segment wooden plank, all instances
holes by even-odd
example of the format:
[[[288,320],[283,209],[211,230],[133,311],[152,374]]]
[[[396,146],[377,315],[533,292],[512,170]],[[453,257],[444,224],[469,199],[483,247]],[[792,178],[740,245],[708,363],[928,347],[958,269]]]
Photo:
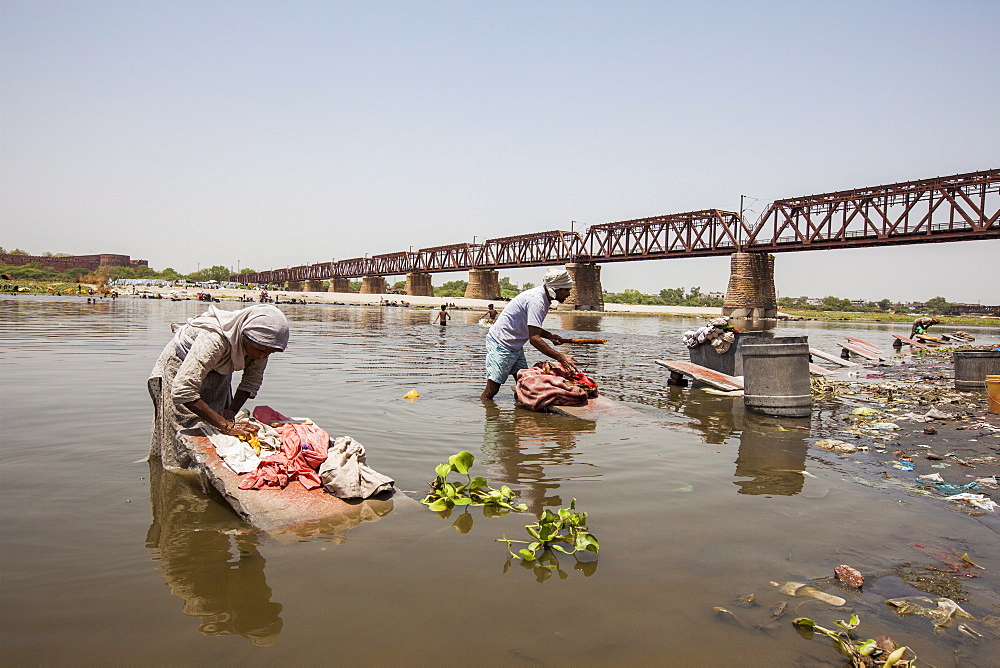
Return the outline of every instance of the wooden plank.
[[[929,346],[918,342],[906,337],[896,334],[891,335],[898,340],[902,342],[917,348],[924,349],[928,349]]]
[[[839,365],[843,367],[849,367],[858,366],[858,364],[814,348],[810,347],[809,352],[813,355],[822,359]]]
[[[882,361],[882,357],[876,353],[864,347],[849,343],[838,343],[841,347],[846,349],[853,353],[870,360],[875,361]]]
[[[549,407],[549,412],[570,416],[592,421],[602,417],[622,416],[636,414],[635,410],[602,395],[588,399],[587,405],[571,406],[553,405]]]
[[[697,381],[725,391],[738,390],[744,389],[742,379],[737,377],[728,375],[687,361],[663,360],[655,360],[656,363],[669,369],[673,372],[689,377]]]
[[[813,363],[809,363],[809,368],[810,374],[823,376],[830,375],[832,372],[828,370]]]
[[[846,339],[851,342],[868,348],[877,353],[885,353],[880,347],[876,345],[861,339],[855,337],[847,336]]]
[[[329,525],[340,529],[353,527],[365,521],[375,521],[394,507],[392,498],[367,499],[357,503],[349,503],[321,489],[307,490],[297,481],[292,482],[283,490],[241,490],[239,485],[243,477],[230,470],[218,455],[211,441],[198,428],[178,431],[178,437],[193,459],[196,467],[244,520],[264,531],[279,533],[291,530],[306,523],[320,527]]]

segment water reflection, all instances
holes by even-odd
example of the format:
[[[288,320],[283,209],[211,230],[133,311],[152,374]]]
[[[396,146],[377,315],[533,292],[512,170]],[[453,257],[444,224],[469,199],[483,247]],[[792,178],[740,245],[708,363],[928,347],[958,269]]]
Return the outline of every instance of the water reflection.
[[[198,631],[205,635],[242,635],[256,645],[274,645],[282,629],[281,604],[271,601],[271,589],[267,584],[264,571],[265,561],[258,549],[259,537],[225,505],[203,492],[199,477],[166,471],[156,463],[150,463],[151,498],[153,521],[148,531],[146,542],[155,559],[163,562],[162,569],[171,592],[183,600],[183,613],[201,619]]]
[[[578,331],[601,332],[602,315],[584,314],[569,312],[555,312],[561,322],[561,329],[569,331]]]
[[[536,412],[514,407],[501,407],[493,402],[485,402],[484,436],[482,449],[491,481],[498,479],[520,487],[519,500],[528,505],[531,514],[540,515],[546,506],[560,507],[565,504],[559,495],[550,495],[568,476],[546,476],[545,467],[586,466],[591,465],[574,462],[573,453],[578,433],[594,432],[596,423],[570,417]]]
[[[808,446],[805,438],[809,436],[811,427],[810,419],[777,418],[754,414],[745,411],[742,397],[698,397],[697,391],[671,386],[669,399],[672,406],[680,413],[690,419],[687,424],[697,432],[706,445],[722,445],[734,435],[739,435],[739,450],[736,462],[735,478],[747,478],[735,481],[739,494],[760,495],[794,495],[802,492],[804,481],[803,472]]]
[[[746,413],[743,420],[744,428],[740,438],[739,453],[736,462],[736,477],[749,479],[735,481],[739,494],[760,495],[768,494],[789,496],[798,494],[803,490],[805,462],[809,445],[805,439],[810,433],[810,418],[793,419],[789,418],[772,418]]]

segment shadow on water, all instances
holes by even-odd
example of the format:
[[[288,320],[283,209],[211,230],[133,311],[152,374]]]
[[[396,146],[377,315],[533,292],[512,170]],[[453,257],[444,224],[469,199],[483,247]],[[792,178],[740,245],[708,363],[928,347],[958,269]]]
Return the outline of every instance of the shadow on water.
[[[200,619],[198,631],[206,636],[239,635],[260,646],[274,645],[282,629],[281,604],[271,601],[272,593],[265,576],[265,560],[259,550],[260,539],[256,532],[239,519],[228,506],[206,494],[199,477],[166,471],[156,463],[150,463],[150,491],[153,519],[147,534],[146,544],[156,560],[163,562],[162,570],[171,592],[183,600],[183,613]]]

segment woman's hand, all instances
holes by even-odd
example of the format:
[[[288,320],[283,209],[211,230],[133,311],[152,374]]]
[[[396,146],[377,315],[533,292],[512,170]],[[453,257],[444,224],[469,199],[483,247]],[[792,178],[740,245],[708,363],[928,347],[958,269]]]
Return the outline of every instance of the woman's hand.
[[[246,441],[252,436],[256,436],[258,432],[258,428],[247,421],[231,423],[231,426],[224,432],[228,435],[236,437]]]
[[[555,345],[561,345],[566,342],[564,338],[556,334],[550,334],[550,341]]]
[[[219,414],[225,419],[230,421],[234,421],[237,414],[237,412],[231,409],[227,408],[220,411]]]

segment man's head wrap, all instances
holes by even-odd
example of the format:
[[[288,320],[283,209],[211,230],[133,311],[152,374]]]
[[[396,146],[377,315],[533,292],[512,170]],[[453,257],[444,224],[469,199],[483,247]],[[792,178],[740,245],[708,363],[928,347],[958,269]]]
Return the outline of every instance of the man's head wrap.
[[[543,284],[549,297],[555,299],[555,289],[572,289],[574,285],[573,280],[567,270],[560,268],[550,268],[543,277]]]

